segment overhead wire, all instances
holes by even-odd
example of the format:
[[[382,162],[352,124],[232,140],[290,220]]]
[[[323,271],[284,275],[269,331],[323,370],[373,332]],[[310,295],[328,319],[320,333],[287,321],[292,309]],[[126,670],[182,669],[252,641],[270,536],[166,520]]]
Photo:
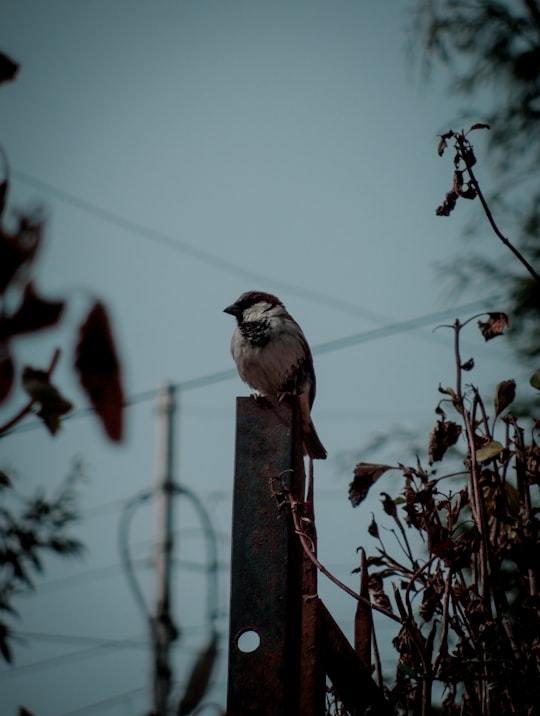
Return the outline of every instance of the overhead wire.
[[[110,224],[163,246],[180,252],[232,275],[274,286],[291,294],[356,316],[361,315],[373,321],[386,320],[381,314],[358,306],[342,299],[337,298],[316,290],[303,287],[264,275],[249,269],[242,268],[236,262],[230,261],[203,249],[196,247],[184,240],[156,230],[129,219],[55,186],[16,168],[12,167],[9,174],[19,181],[46,193],[65,203],[69,204]]]
[[[483,300],[479,300],[451,308],[383,326],[325,342],[313,346],[312,351],[313,355],[321,355],[399,333],[406,332],[428,325],[453,318],[458,314],[477,310],[483,308],[497,300],[498,296],[494,295]],[[182,392],[187,392],[229,380],[237,376],[236,368],[231,368],[218,371],[198,377],[172,383],[172,387]],[[161,388],[153,388],[134,394],[126,399],[123,407],[127,407],[158,398]],[[41,421],[35,420],[27,423],[20,423],[4,433],[4,436],[16,433],[23,432],[41,427]],[[92,407],[78,409],[62,417],[62,421],[91,416],[94,412]]]

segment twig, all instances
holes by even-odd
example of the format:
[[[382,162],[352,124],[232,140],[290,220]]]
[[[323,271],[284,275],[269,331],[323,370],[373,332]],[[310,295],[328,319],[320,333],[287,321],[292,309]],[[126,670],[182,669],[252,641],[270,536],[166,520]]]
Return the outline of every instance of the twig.
[[[36,401],[31,397],[28,402],[20,409],[18,413],[6,422],[4,425],[0,426],[0,437],[7,432],[27,415],[30,413]],[[59,348],[56,348],[51,359],[49,366],[46,372],[49,378],[52,374],[58,361],[61,352]]]
[[[316,566],[318,570],[337,586],[355,599],[363,603],[386,616],[396,622],[402,624],[402,620],[389,610],[373,603],[368,599],[366,599],[342,582],[326,569],[318,559],[314,553],[312,540],[306,533],[302,526],[299,514],[305,503],[300,502],[294,498],[287,485],[282,480],[280,475],[273,480],[281,480],[281,491],[273,491],[276,496],[285,496],[290,506],[295,530],[298,535],[304,551],[309,560]]]
[[[477,179],[472,168],[475,162],[474,155],[472,152],[472,148],[463,131],[461,134],[455,134],[460,156],[464,163],[471,182],[476,192],[481,203],[487,218],[495,234],[506,247],[511,251],[527,270],[532,277],[540,284],[540,276],[521,253],[500,230],[496,222],[480,187]]]

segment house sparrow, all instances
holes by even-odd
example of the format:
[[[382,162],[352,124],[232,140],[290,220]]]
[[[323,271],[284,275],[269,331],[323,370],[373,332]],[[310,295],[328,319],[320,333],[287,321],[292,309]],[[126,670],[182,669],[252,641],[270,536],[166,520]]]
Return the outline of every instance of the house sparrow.
[[[310,416],[310,411],[315,397],[316,383],[312,357],[308,343],[300,327],[287,311],[282,302],[274,295],[257,291],[250,291],[241,295],[237,301],[223,310],[236,318],[237,326],[232,336],[231,351],[241,379],[264,396],[277,396],[280,401],[287,395],[298,395],[302,419],[304,450],[311,458],[324,459],[328,456],[317,434]]]

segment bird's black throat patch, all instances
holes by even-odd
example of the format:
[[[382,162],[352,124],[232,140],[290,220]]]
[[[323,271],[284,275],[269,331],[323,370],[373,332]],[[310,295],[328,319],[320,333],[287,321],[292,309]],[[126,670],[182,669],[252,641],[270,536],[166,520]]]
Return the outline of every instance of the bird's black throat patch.
[[[263,347],[270,341],[271,333],[269,325],[266,320],[260,320],[256,321],[244,321],[239,324],[239,328],[242,335],[252,346]]]

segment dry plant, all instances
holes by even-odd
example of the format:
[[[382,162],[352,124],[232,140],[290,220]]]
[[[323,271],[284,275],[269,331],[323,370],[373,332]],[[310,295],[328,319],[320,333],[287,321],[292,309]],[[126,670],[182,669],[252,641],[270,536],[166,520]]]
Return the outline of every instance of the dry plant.
[[[489,406],[473,384],[464,384],[464,374],[473,368],[473,360],[461,361],[459,337],[470,320],[453,324],[456,376],[454,387],[438,388],[444,396],[437,406],[438,419],[430,435],[427,468],[419,461],[413,467],[360,463],[350,486],[350,501],[357,507],[379,476],[389,469],[401,470],[405,481],[400,496],[383,495],[383,510],[392,521],[396,550],[389,549],[383,541],[378,523],[374,518],[367,531],[378,541],[377,553],[366,559],[371,599],[376,603],[392,604],[402,626],[393,643],[399,655],[395,680],[388,695],[398,713],[432,714],[435,683],[443,686],[441,714],[537,714],[540,702],[540,604],[538,585],[540,563],[539,520],[540,451],[533,436],[540,425],[534,421],[526,440],[525,430],[507,410],[515,398],[515,381],[506,379],[497,385],[493,406]],[[433,464],[441,462],[461,436],[467,445],[462,471],[439,475]],[[505,314],[491,314],[479,326],[486,340],[500,334],[506,322]],[[425,555],[412,547],[411,530],[420,537],[425,546]],[[540,376],[534,375],[530,382],[538,390]]]

